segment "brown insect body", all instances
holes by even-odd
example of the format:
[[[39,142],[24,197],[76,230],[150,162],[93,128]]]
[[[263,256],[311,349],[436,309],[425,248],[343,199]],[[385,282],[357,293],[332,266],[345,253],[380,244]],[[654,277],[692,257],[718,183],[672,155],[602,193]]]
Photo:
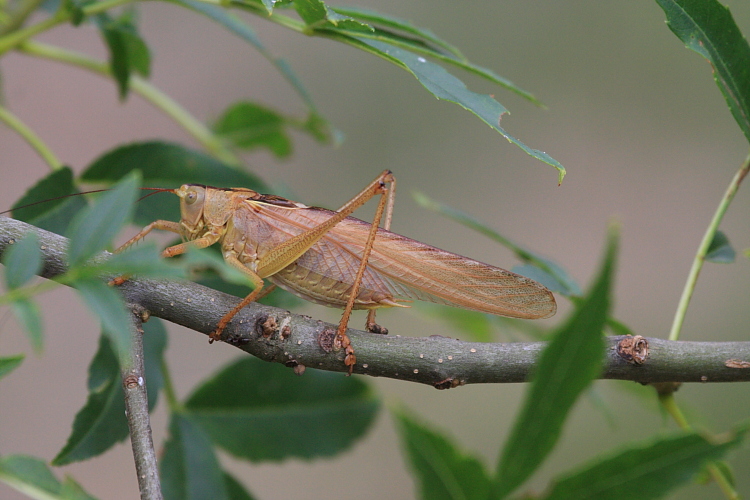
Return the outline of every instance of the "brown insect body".
[[[164,256],[182,254],[190,244],[202,248],[219,242],[226,262],[248,275],[257,287],[240,305],[222,319],[211,338],[218,339],[222,330],[241,308],[260,297],[264,278],[308,301],[346,309],[338,331],[339,341],[346,351],[346,364],[351,368],[357,360],[345,332],[351,309],[375,309],[385,307],[407,307],[403,302],[422,300],[493,314],[528,319],[548,318],[556,312],[556,303],[551,292],[531,279],[407,238],[348,215],[375,195],[382,195],[374,223],[378,226],[383,210],[387,211],[385,225],[389,226],[394,191],[387,192],[386,184],[395,182],[390,172],[386,171],[337,212],[304,205],[277,196],[260,194],[247,188],[217,188],[200,185],[184,185],[173,192],[181,198],[181,222],[155,221],[120,248],[127,248],[155,228],[179,233],[187,242],[165,249]],[[372,310],[368,318],[368,330],[377,331]],[[385,195],[389,193],[387,210]]]

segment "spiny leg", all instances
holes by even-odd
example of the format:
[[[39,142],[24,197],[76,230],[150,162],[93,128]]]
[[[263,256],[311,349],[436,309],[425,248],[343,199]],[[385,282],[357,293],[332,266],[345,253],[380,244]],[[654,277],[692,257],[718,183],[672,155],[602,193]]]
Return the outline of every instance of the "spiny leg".
[[[391,175],[387,198],[388,198],[385,213],[385,218],[383,227],[386,231],[390,230],[392,220],[396,189],[396,179]],[[384,335],[388,335],[388,329],[376,323],[375,318],[377,309],[370,309],[368,312],[365,324],[365,330],[372,333]]]
[[[248,295],[236,306],[231,311],[224,315],[218,323],[216,328],[209,336],[209,343],[213,343],[213,341],[221,339],[221,335],[223,331],[236,314],[246,306],[264,296],[274,288],[269,286],[270,290],[263,292],[264,282],[261,277],[246,266],[232,253],[225,253],[224,258],[225,262],[246,275],[253,283],[254,290]]]
[[[117,254],[122,252],[142,239],[154,229],[173,232],[178,234],[182,234],[182,228],[180,223],[164,220],[157,220],[147,225],[138,233],[125,243],[116,249],[113,253]],[[111,285],[116,286],[122,285],[128,278],[127,274],[115,278],[108,283]],[[163,252],[161,256],[166,256]]]
[[[343,313],[337,332],[336,340],[345,350],[345,365],[349,367],[348,375],[352,374],[353,368],[356,363],[356,356],[350,340],[346,332],[353,307],[356,299],[366,270],[369,257],[372,250],[379,225],[388,201],[391,197],[386,198],[387,189],[385,185],[389,182],[392,184],[394,180],[392,174],[388,171],[381,175],[379,186],[375,194],[380,193],[381,195],[365,246],[363,252],[360,265],[353,283],[350,295]],[[388,203],[392,206],[392,202]]]

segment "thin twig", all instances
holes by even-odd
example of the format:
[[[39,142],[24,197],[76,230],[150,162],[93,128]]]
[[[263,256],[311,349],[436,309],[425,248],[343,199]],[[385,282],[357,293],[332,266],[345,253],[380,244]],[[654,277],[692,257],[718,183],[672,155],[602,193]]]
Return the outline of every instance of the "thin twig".
[[[387,377],[428,384],[438,388],[447,388],[465,384],[521,382],[527,380],[545,343],[478,343],[437,336],[424,337],[386,336],[350,329],[348,334],[356,351],[358,361],[353,373]],[[665,382],[707,382],[750,381],[750,342],[678,342],[652,338],[641,338],[637,352],[629,355],[621,349],[626,343],[637,347],[636,337],[617,336],[607,338],[609,348],[601,378],[630,380],[642,383]],[[334,349],[330,341],[336,329],[335,325],[260,304],[252,304],[240,312],[226,329],[223,337],[226,342],[262,359],[281,363],[301,371],[300,366],[344,372],[343,351]],[[193,283],[133,278],[119,287],[127,302],[139,304],[153,315],[208,335],[227,311],[231,310],[241,299]],[[31,230],[37,230],[46,263],[40,275],[49,278],[65,273],[66,239],[13,219],[0,218],[0,255],[9,244]]]
[[[145,500],[161,500],[162,498],[156,455],[153,443],[150,422],[144,364],[142,319],[145,312],[139,305],[131,305],[134,318],[131,338],[132,338],[129,362],[121,367],[121,374],[123,385],[126,413],[140,491],[140,499]]]
[[[731,181],[708,227],[700,244],[692,265],[677,308],[668,340],[678,340],[681,328],[702,267],[709,248],[715,236],[721,222],[742,181],[750,170],[750,154],[744,162]]]

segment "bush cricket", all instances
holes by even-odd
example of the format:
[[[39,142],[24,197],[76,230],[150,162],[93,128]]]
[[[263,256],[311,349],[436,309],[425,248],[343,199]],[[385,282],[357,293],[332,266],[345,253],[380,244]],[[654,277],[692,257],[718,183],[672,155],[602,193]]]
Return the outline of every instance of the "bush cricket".
[[[333,342],[345,350],[345,364],[351,374],[356,361],[354,350],[346,333],[351,311],[355,309],[368,309],[366,330],[377,333],[388,333],[375,323],[375,310],[384,307],[409,307],[402,302],[422,300],[514,318],[535,319],[551,317],[556,311],[555,299],[549,290],[532,280],[505,270],[463,257],[390,232],[395,190],[395,177],[388,169],[337,211],[308,206],[273,195],[265,195],[246,188],[217,188],[203,185],[187,184],[170,191],[180,197],[181,222],[158,220],[147,226],[117,250],[122,251],[143,238],[155,228],[180,234],[184,242],[164,249],[162,256],[171,257],[185,252],[190,245],[201,249],[220,242],[223,256],[228,264],[248,276],[254,285],[254,290],[222,318],[210,336],[210,341],[219,340],[224,329],[240,310],[278,286],[311,302],[345,309]],[[379,202],[372,224],[354,218],[349,215],[373,197],[380,195]],[[266,278],[272,285],[264,288]],[[384,214],[384,228],[379,227]]]

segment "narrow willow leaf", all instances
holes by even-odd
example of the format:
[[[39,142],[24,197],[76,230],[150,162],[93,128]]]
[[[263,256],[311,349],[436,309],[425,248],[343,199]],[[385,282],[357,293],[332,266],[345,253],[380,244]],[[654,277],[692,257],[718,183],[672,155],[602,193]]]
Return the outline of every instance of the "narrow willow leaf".
[[[142,173],[144,183],[150,187],[161,187],[176,188],[185,183],[195,183],[223,187],[246,187],[261,192],[268,192],[267,187],[259,178],[249,173],[239,171],[201,152],[177,144],[155,141],[130,144],[109,151],[94,161],[82,174],[81,180],[88,182],[103,183],[112,183],[121,179],[136,170]],[[159,219],[178,221],[180,217],[179,200],[173,195],[166,193],[144,199],[137,204],[134,222],[142,226]]]
[[[0,357],[0,378],[2,378],[10,373],[18,367],[22,363],[25,358],[25,354],[16,354],[18,355],[4,357]]]
[[[382,42],[359,37],[351,37],[369,51],[375,53],[412,73],[424,87],[439,99],[454,102],[477,116],[494,130],[528,154],[542,162],[555,167],[558,171],[558,183],[561,183],[565,175],[565,168],[556,160],[544,152],[531,148],[506,132],[500,125],[500,120],[507,110],[491,96],[476,93],[467,89],[464,83],[440,66],[427,60],[423,57],[395,46]]]
[[[540,269],[544,274],[537,273],[533,277],[529,274],[533,272],[524,268],[519,274],[538,280],[553,291],[558,291],[563,294],[576,296],[582,293],[579,286],[567,272],[554,262],[518,245],[474,217],[462,211],[441,202],[435,201],[423,193],[415,191],[412,194],[415,201],[422,207],[434,211],[478,232],[512,251],[519,259]]]
[[[447,63],[479,76],[510,91],[540,107],[545,106],[529,92],[523,89],[489,69],[477,65],[468,60],[456,47],[439,38],[429,30],[416,27],[407,21],[368,10],[355,7],[340,8],[335,7],[336,12],[373,25],[373,33],[366,36],[370,39],[385,42]],[[346,34],[357,36],[356,32]]]
[[[77,290],[82,299],[93,313],[99,318],[104,332],[112,341],[119,359],[124,360],[129,354],[131,346],[131,329],[133,324],[131,316],[125,305],[121,296],[117,291],[100,280],[95,278],[86,278],[76,280],[71,283]]]
[[[510,436],[502,451],[493,489],[493,498],[503,498],[527,479],[541,464],[558,440],[566,417],[578,397],[601,372],[605,345],[602,337],[610,302],[609,296],[613,278],[617,246],[616,237],[613,229],[610,235],[605,258],[594,285],[568,321],[557,331],[541,355],[536,367],[521,411],[517,418]]]
[[[441,39],[428,29],[417,27],[408,21],[364,8],[354,7],[335,7],[333,10],[338,13],[346,16],[364,21],[369,24],[381,26],[397,30],[427,42],[453,55],[458,58],[465,59],[463,55],[457,47]]]
[[[397,421],[401,441],[410,465],[419,484],[420,498],[426,500],[487,499],[490,488],[490,479],[485,467],[477,458],[461,453],[445,436],[419,423],[402,411],[392,413]]]
[[[334,455],[349,447],[362,436],[373,422],[379,403],[366,384],[355,378],[345,378],[336,374],[308,369],[302,377],[297,376],[289,369],[277,364],[264,363],[252,358],[245,357],[216,374],[197,389],[186,403],[192,419],[211,436],[212,441],[234,455],[251,460],[279,460],[292,457],[309,458]]]
[[[54,171],[31,187],[12,207],[12,216],[17,219],[58,234],[65,234],[69,225],[76,213],[87,206],[86,199],[82,196],[65,197],[78,192],[74,185],[72,171],[68,166]],[[29,204],[34,204],[25,208],[18,208]]]
[[[669,492],[691,480],[707,461],[719,459],[730,449],[738,446],[746,431],[717,440],[710,440],[696,433],[684,433],[655,439],[645,444],[631,445],[609,456],[598,458],[556,481],[548,495],[541,497],[549,500],[578,499],[645,500],[661,498]]]
[[[712,65],[714,72],[714,78],[728,105],[732,114],[749,142],[750,140],[750,47],[734,21],[728,8],[715,0],[656,0],[667,16],[667,24],[676,36],[690,49],[705,57]]]
[[[197,500],[201,499],[228,500],[227,490],[223,474],[209,439],[199,426],[195,424],[190,416],[177,413],[173,413],[170,425],[170,435],[164,447],[164,454],[160,464],[162,492],[165,500]]]
[[[736,253],[734,249],[731,245],[727,236],[721,231],[717,231],[706,253],[705,260],[716,263],[731,263],[735,261]]]
[[[68,250],[68,259],[71,267],[81,265],[88,259],[111,243],[122,227],[130,220],[134,207],[134,203],[140,179],[138,172],[134,172],[122,180],[116,187],[100,196],[88,209],[78,214],[71,224],[69,233],[70,243]]]
[[[68,478],[62,485],[52,473],[44,461],[35,457],[20,455],[0,456],[0,480],[8,485],[32,498],[50,500],[95,500],[92,496],[88,494],[76,483]]]
[[[248,493],[244,486],[234,477],[226,472],[224,472],[223,476],[227,494],[228,500],[253,500],[253,496]]]
[[[291,140],[285,130],[287,123],[286,118],[272,110],[254,103],[245,101],[236,103],[224,112],[213,127],[215,132],[228,140],[237,147],[250,150],[261,147],[267,148],[276,156],[280,158],[291,154],[292,148]]]
[[[42,312],[37,303],[30,299],[22,299],[11,302],[11,308],[16,318],[28,337],[34,351],[38,354],[42,354],[44,341],[42,318]]]
[[[42,255],[39,246],[39,239],[37,234],[33,231],[28,233],[20,240],[9,246],[8,250],[4,253],[2,261],[5,267],[5,280],[7,288],[11,290],[18,288],[26,284],[41,270],[42,264]]]

